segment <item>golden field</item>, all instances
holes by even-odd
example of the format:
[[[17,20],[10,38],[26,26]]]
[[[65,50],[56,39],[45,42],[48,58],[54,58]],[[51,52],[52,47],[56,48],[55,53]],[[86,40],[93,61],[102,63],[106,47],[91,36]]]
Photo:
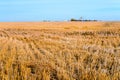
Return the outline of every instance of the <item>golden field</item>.
[[[13,23],[15,22],[11,22],[7,23],[0,23],[0,80],[120,80],[120,22],[19,22]]]

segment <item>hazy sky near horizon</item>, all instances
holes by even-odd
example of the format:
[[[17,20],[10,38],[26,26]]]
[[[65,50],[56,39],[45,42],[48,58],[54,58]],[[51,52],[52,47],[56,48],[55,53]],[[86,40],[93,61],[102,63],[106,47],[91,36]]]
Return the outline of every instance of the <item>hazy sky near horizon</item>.
[[[83,19],[89,19],[106,20],[120,20],[120,0],[0,0],[0,21],[19,21],[34,21],[51,20],[53,21],[58,20],[68,20],[72,18],[74,18],[79,19],[82,15]]]

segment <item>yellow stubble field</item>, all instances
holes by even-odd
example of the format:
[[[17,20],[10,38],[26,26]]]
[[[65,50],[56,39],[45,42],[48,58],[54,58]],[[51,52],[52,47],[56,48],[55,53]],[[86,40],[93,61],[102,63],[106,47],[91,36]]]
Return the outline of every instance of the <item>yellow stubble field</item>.
[[[0,80],[120,80],[120,22],[7,22],[5,23],[0,23]]]

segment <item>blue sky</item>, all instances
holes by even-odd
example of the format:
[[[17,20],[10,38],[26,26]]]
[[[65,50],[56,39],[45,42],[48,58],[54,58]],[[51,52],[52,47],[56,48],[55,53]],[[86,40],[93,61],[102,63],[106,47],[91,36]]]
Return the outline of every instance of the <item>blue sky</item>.
[[[5,22],[12,21],[10,22],[17,21],[35,21],[50,20],[55,21],[55,20],[59,21],[64,20],[68,20],[72,18],[74,18],[79,19],[82,15],[83,19],[89,19],[106,20],[120,20],[120,0],[0,0],[0,21],[2,22],[7,21]]]

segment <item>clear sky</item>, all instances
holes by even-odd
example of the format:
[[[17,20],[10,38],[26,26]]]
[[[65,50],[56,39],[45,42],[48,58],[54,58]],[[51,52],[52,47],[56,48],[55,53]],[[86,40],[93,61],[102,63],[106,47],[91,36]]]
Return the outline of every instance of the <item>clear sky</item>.
[[[51,20],[53,21],[58,20],[68,20],[72,18],[74,18],[79,19],[82,15],[83,19],[89,19],[106,20],[120,20],[120,0],[0,0],[0,21],[4,22],[5,21],[34,21]]]

